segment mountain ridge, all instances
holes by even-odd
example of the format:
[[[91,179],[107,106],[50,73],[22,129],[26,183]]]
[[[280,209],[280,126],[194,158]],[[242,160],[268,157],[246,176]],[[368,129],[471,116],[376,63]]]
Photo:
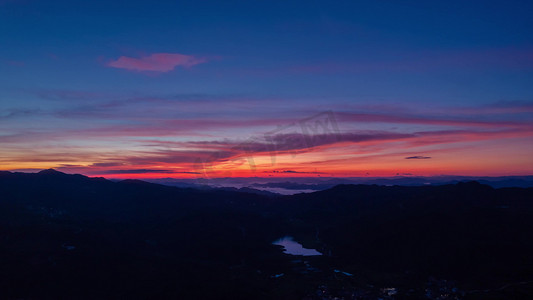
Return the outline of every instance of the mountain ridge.
[[[492,290],[512,282],[533,281],[533,188],[495,188],[475,182],[433,186],[389,186],[344,184],[322,191],[275,197],[231,190],[181,188],[134,180],[118,181],[47,171],[43,173],[0,173],[0,266],[0,288],[4,288],[9,298],[78,298],[80,291],[89,298],[130,297],[150,298],[156,290],[165,298],[247,299],[251,297],[265,299],[279,298],[276,291],[291,298],[322,299],[314,292],[322,286],[327,286],[340,296],[362,293],[372,299],[380,298],[382,288],[396,287],[404,299],[423,299],[429,284],[433,285],[437,277],[439,284],[453,285],[457,295],[467,295],[467,290]],[[271,243],[283,236],[291,236],[305,247],[315,249],[324,255],[305,259],[309,267]],[[492,291],[492,298],[512,298],[518,295],[504,291]],[[339,278],[336,270],[353,274],[354,278]],[[18,278],[15,284],[8,278]]]

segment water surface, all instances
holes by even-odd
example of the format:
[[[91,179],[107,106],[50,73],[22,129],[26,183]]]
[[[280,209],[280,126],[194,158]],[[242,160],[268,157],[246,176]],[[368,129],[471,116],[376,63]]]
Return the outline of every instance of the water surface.
[[[312,256],[321,255],[323,254],[314,249],[309,249],[305,248],[299,243],[298,242],[294,241],[293,237],[290,236],[286,236],[272,243],[275,245],[279,245],[284,247],[284,253],[291,254],[291,255]]]

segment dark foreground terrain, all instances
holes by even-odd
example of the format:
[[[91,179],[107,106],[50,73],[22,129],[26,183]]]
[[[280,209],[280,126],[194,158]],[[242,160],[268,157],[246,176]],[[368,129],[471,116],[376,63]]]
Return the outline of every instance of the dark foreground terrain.
[[[117,182],[46,170],[36,174],[0,172],[0,299],[331,299],[336,298],[351,299],[533,299],[533,188],[494,188],[474,182],[450,185],[413,187],[365,185],[339,185],[325,191],[289,196],[262,195],[232,191],[184,189],[131,180]],[[306,247],[316,249],[325,255],[304,257],[284,254],[282,247],[273,245],[273,241],[288,234]]]

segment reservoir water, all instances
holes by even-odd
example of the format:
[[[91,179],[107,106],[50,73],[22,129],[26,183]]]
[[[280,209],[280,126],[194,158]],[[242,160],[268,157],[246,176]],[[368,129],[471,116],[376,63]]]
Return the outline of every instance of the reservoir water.
[[[309,249],[305,248],[299,243],[295,241],[294,241],[293,237],[289,236],[285,236],[285,237],[279,239],[272,243],[275,245],[279,245],[284,247],[284,253],[291,254],[291,255],[312,256],[321,255],[323,254],[314,249]]]

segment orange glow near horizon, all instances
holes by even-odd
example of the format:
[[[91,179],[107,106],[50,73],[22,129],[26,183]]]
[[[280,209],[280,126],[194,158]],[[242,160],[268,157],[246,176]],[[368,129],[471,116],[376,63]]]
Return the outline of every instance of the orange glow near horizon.
[[[3,158],[0,162],[0,170],[32,171],[53,168],[63,172],[110,178],[209,178],[232,177],[386,177],[400,175],[413,176],[461,175],[470,176],[531,175],[533,168],[533,124],[526,121],[494,121],[448,120],[441,117],[386,116],[382,115],[356,114],[324,112],[305,119],[305,125],[292,125],[253,135],[249,138],[217,139],[218,133],[190,136],[161,136],[158,130],[136,132],[126,127],[114,132],[106,131],[104,137],[101,130],[84,131],[81,137],[78,132],[65,132],[58,136],[54,131],[31,143],[38,143],[39,147],[28,146],[28,138],[21,136],[3,143]],[[251,120],[251,128],[266,128],[260,124],[271,124],[271,120]],[[214,126],[229,134],[236,130],[230,122],[230,128],[223,128],[221,123],[214,122]],[[358,130],[353,128],[375,128],[372,130]]]
[[[321,146],[296,153],[281,153],[273,157],[270,153],[259,152],[249,156],[237,156],[204,164],[184,163],[159,163],[155,165],[146,164],[133,166],[107,166],[103,163],[99,165],[76,165],[46,162],[13,164],[5,169],[12,170],[24,170],[54,168],[69,173],[79,173],[93,177],[103,177],[113,179],[143,179],[166,178],[189,179],[202,178],[243,177],[272,177],[277,178],[300,177],[372,177],[453,175],[480,176],[530,175],[533,168],[530,154],[533,149],[533,141],[527,137],[505,139],[509,143],[502,143],[498,140],[491,140],[451,143],[445,147],[439,144],[439,149],[432,145],[412,148],[409,144],[399,148],[388,148],[391,143],[343,143]],[[397,141],[392,143],[398,147]],[[421,153],[428,156],[415,155]],[[521,147],[511,146],[520,144]]]

